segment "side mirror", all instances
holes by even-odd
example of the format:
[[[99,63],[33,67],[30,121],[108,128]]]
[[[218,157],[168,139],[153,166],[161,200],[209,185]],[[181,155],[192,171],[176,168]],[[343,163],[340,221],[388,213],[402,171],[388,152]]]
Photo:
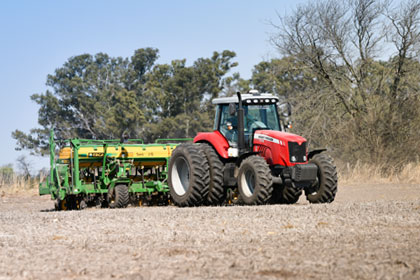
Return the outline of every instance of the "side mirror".
[[[281,114],[283,117],[287,117],[291,116],[292,112],[292,108],[290,103],[288,102],[284,102],[286,103],[281,103],[279,106],[279,110]]]
[[[234,103],[230,103],[229,106],[229,113],[231,116],[235,115],[236,111],[236,104]]]

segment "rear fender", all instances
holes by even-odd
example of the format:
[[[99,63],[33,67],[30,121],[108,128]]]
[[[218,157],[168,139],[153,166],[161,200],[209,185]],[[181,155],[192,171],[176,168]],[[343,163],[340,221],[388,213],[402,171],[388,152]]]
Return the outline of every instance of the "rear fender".
[[[201,132],[197,134],[193,141],[195,143],[206,143],[206,142],[213,146],[215,150],[216,150],[220,157],[227,159],[229,158],[228,153],[229,144],[225,137],[218,131],[214,131],[212,132]]]

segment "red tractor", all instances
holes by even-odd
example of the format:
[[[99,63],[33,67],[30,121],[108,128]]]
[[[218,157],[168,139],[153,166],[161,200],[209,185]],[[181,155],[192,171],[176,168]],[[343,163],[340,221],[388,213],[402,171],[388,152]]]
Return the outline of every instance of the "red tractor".
[[[194,143],[187,143],[179,145],[173,152],[170,160],[168,172],[168,182],[172,199],[177,206],[221,205],[228,201],[248,205],[258,205],[270,203],[278,203],[291,204],[297,202],[303,190],[308,201],[312,203],[329,203],[334,200],[337,190],[337,175],[336,168],[331,157],[326,154],[324,149],[308,151],[307,142],[305,138],[285,131],[288,125],[287,120],[291,113],[290,103],[284,103],[277,106],[279,98],[270,94],[261,94],[256,91],[250,91],[250,93],[231,97],[213,99],[213,104],[217,105],[213,132],[199,133],[194,139]],[[279,118],[279,109],[281,114]]]

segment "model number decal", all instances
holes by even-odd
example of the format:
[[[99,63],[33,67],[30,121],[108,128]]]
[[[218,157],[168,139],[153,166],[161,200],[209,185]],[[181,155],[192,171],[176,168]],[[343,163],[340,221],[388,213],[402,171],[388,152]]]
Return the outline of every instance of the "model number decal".
[[[267,141],[282,145],[283,143],[277,139],[261,134],[255,134],[254,139],[257,139],[263,141]]]

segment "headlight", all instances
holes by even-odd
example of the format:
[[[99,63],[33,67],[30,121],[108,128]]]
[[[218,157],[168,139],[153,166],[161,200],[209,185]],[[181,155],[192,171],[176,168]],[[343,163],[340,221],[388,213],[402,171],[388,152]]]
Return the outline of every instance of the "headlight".
[[[296,157],[294,156],[292,156],[291,159],[292,162],[296,162]]]

